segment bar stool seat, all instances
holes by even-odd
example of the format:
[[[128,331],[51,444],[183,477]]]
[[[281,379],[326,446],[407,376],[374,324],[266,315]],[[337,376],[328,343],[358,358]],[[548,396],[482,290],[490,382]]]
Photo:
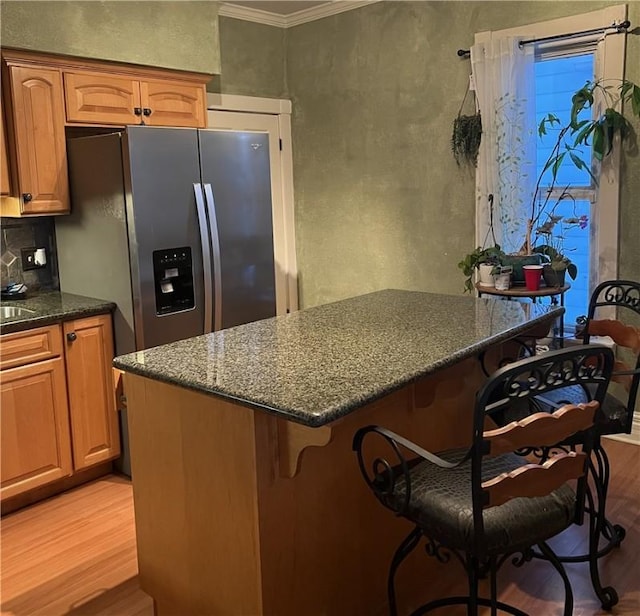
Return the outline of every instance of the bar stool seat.
[[[397,616],[395,577],[401,563],[424,539],[426,553],[445,563],[454,555],[466,571],[469,595],[431,600],[414,611],[411,616],[418,616],[445,606],[466,604],[469,616],[477,615],[479,605],[490,606],[493,614],[500,610],[516,616],[527,616],[522,610],[497,600],[497,571],[508,560],[519,566],[531,559],[536,548],[561,575],[565,590],[564,616],[573,615],[573,593],[564,567],[546,541],[575,523],[582,524],[587,490],[586,472],[595,436],[595,426],[600,419],[599,406],[605,395],[613,366],[613,351],[605,346],[585,345],[577,348],[554,351],[520,360],[497,370],[477,394],[471,429],[472,439],[469,449],[433,453],[404,437],[381,426],[365,426],[354,435],[353,446],[363,478],[383,505],[412,524],[413,528],[397,548],[389,568],[387,588],[391,616]],[[541,411],[538,398],[561,388],[578,387],[583,391],[590,392],[592,387],[593,399],[585,403],[564,405],[550,411]],[[580,433],[580,451],[557,450],[556,444],[574,437]],[[495,418],[508,416],[512,409],[523,415],[521,419],[497,428]],[[490,580],[490,596],[479,597],[478,580],[486,575]],[[575,492],[566,482],[577,479]]]

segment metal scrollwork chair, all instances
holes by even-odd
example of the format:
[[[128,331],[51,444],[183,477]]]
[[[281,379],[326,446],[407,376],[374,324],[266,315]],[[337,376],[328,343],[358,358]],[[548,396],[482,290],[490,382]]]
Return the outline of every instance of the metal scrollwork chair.
[[[634,410],[636,405],[640,380],[640,319],[640,282],[625,280],[615,280],[601,283],[594,291],[591,297],[582,342],[589,344],[592,336],[610,336],[620,352],[614,366],[612,381],[620,382],[627,391],[626,400],[622,401],[608,393],[603,403],[603,422],[597,428],[598,434],[605,435],[631,433]],[[598,319],[598,309],[602,307],[615,307],[618,312],[617,319]],[[627,314],[636,314],[636,325],[627,322]]]
[[[598,559],[620,545],[627,532],[621,525],[611,523],[606,517],[606,506],[610,474],[609,460],[601,436],[631,433],[634,412],[637,402],[640,379],[640,327],[628,322],[632,314],[640,316],[640,283],[628,280],[614,280],[600,283],[592,293],[582,335],[584,344],[589,344],[593,336],[609,336],[616,345],[616,356],[611,381],[620,384],[622,390],[616,394],[612,385],[602,402],[600,417],[595,427],[595,439],[589,467],[593,487],[587,509],[590,519],[589,525],[590,545],[588,554],[559,557],[564,562],[589,562],[593,588],[604,609],[609,610],[619,602],[615,589],[610,586],[603,587],[599,576]],[[586,398],[584,391],[579,388],[572,387],[552,393],[548,398],[553,403],[550,408],[557,407],[563,404],[580,402]],[[599,309],[603,307],[614,307],[617,311],[617,319],[602,319]],[[640,323],[636,316],[636,323]]]
[[[573,609],[573,596],[570,583],[562,565],[546,541],[575,523],[582,523],[586,489],[586,470],[599,411],[599,404],[604,398],[613,365],[613,352],[604,346],[587,345],[524,359],[497,370],[477,394],[471,429],[472,442],[468,449],[433,453],[383,427],[367,425],[356,433],[353,444],[361,471],[367,483],[382,504],[415,525],[394,554],[388,574],[388,597],[391,616],[396,616],[395,577],[399,565],[425,537],[427,553],[444,563],[454,554],[465,568],[470,594],[433,600],[415,610],[412,616],[417,616],[443,606],[463,604],[471,616],[477,614],[478,606],[490,606],[493,615],[499,610],[518,616],[526,616],[525,612],[497,600],[496,572],[510,556],[517,566],[531,559],[535,545],[561,575],[565,590],[564,616],[571,616]],[[579,385],[594,393],[588,403],[566,405],[552,413],[539,411],[536,396],[568,385]],[[492,420],[494,413],[500,414],[515,404],[522,419],[497,428]],[[577,433],[581,433],[581,452],[557,450],[554,445]],[[490,580],[490,597],[479,597],[478,579],[488,576]],[[380,453],[382,447],[389,447],[394,457],[390,463]],[[530,411],[525,417],[522,412],[523,402],[527,403]],[[566,482],[577,479],[575,492]]]

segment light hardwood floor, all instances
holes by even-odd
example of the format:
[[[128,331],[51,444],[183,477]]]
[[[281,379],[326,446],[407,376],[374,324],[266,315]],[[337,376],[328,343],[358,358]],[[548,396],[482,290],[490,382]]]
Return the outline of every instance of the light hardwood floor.
[[[77,616],[153,616],[152,599],[141,590],[138,582],[131,484],[123,477],[109,476],[4,517],[0,529],[1,562],[0,603],[2,616],[55,616],[66,614]],[[626,527],[627,536],[622,546],[601,561],[603,582],[616,586],[621,600],[612,613],[640,616],[640,447],[609,440],[607,445],[613,468],[609,508],[610,518]],[[533,616],[561,615],[562,588],[557,576],[545,562],[535,561],[518,570],[506,564],[499,577],[500,599],[521,608]],[[593,594],[586,564],[572,564],[567,566],[575,594],[575,616],[598,615],[604,614]],[[572,528],[554,542],[559,551],[577,553],[585,549],[586,541],[584,528]],[[464,586],[447,584],[447,579],[461,577],[456,563],[450,563],[440,581],[428,581],[442,586],[442,594],[464,593]],[[465,613],[452,608],[438,612],[446,616]]]

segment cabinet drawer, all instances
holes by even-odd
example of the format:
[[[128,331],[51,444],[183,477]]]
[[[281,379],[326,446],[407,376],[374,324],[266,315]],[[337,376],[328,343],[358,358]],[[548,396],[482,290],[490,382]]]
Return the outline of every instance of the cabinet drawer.
[[[62,338],[59,324],[0,336],[0,369],[5,369],[56,357],[62,355]]]

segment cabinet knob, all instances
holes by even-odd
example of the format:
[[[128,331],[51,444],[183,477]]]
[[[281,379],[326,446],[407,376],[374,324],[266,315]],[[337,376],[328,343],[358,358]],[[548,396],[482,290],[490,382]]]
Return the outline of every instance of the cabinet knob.
[[[152,114],[152,110],[149,108],[144,108],[143,111],[143,115],[146,116],[150,116]]]
[[[33,198],[31,193],[23,193],[22,198],[23,196],[23,200],[25,203],[28,202],[32,201]]]
[[[67,334],[66,337],[69,342],[72,342],[76,340],[77,339],[77,335],[75,332],[71,332]]]
[[[134,107],[134,115],[138,116],[142,115],[142,108],[140,107]]]

